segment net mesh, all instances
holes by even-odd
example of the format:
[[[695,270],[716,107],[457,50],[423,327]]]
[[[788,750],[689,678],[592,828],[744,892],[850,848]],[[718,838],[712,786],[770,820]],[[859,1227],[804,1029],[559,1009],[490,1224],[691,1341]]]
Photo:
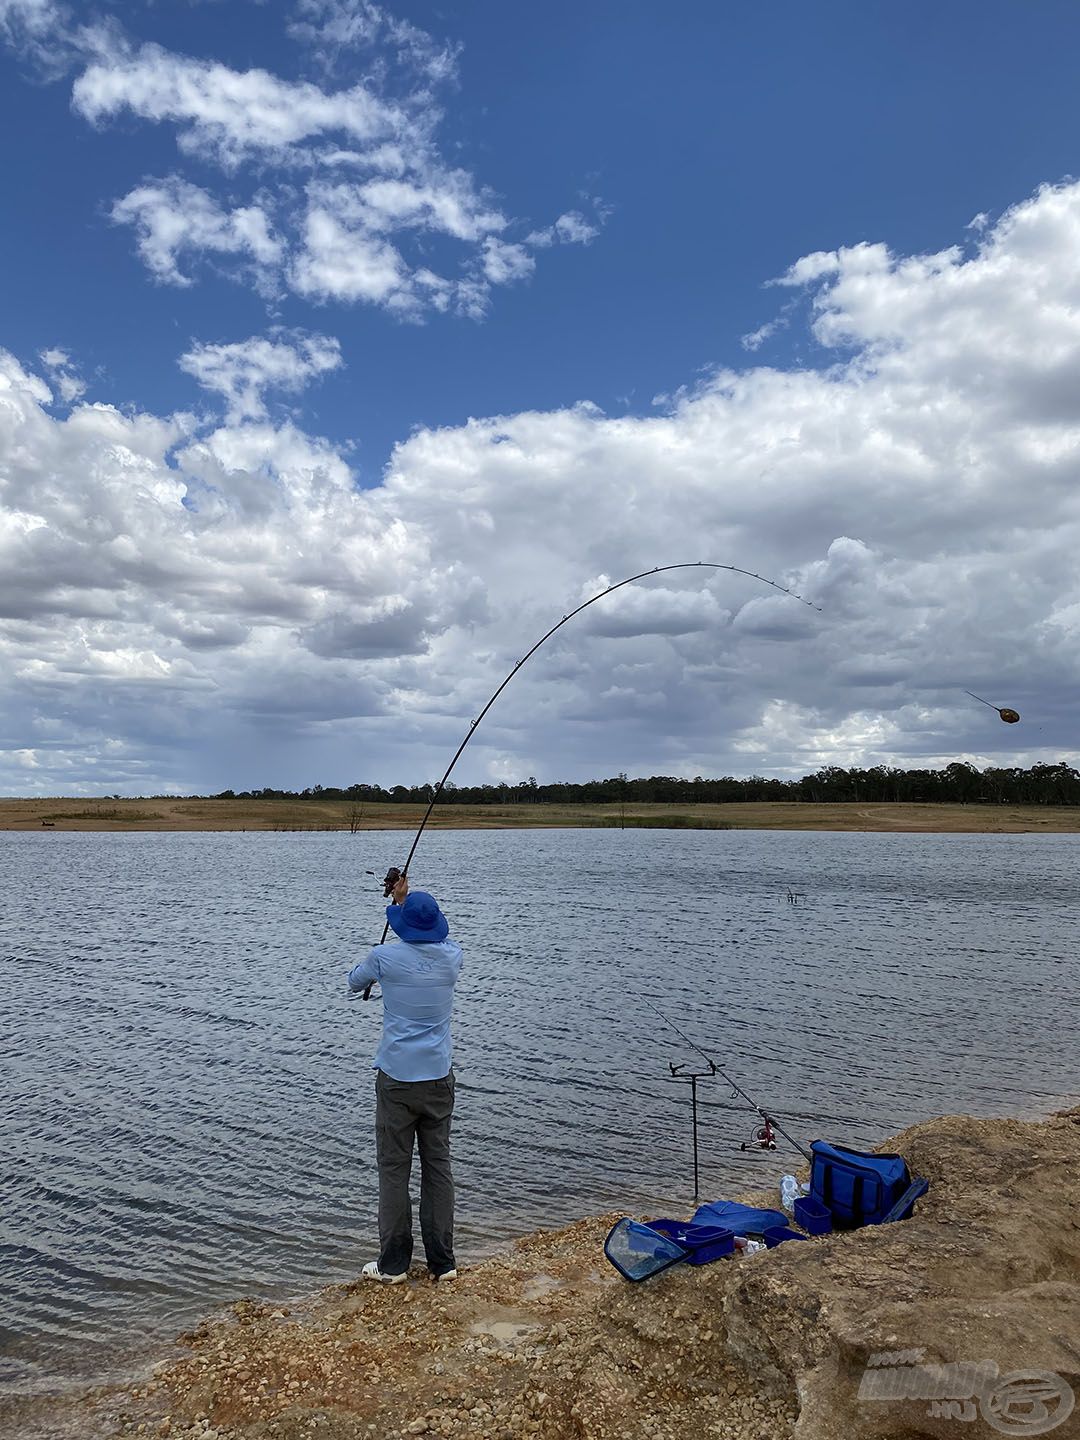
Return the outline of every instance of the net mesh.
[[[625,1218],[617,1223],[608,1234],[604,1247],[605,1255],[612,1264],[628,1281],[642,1281],[681,1260],[689,1253],[685,1248],[642,1223]]]

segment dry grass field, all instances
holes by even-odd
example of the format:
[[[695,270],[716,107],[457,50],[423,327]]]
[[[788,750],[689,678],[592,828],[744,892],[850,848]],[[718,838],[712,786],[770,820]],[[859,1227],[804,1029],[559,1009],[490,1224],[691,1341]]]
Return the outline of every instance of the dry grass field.
[[[1011,833],[1080,831],[1080,808],[1025,807],[1008,805],[840,804],[760,803],[683,805],[647,804],[566,806],[518,804],[502,806],[437,805],[430,823],[435,828],[528,828],[711,828],[901,832]],[[75,798],[0,799],[0,830],[143,831],[307,831],[364,829],[415,829],[423,815],[422,807],[411,805],[268,799],[77,799]]]

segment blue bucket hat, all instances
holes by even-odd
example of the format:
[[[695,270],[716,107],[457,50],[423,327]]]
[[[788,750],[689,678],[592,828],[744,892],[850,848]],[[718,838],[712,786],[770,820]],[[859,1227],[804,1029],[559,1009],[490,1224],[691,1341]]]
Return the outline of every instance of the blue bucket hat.
[[[428,892],[417,891],[409,893],[403,905],[391,905],[386,908],[387,919],[394,932],[404,941],[415,944],[438,943],[445,939],[449,932],[449,925],[434,898]]]

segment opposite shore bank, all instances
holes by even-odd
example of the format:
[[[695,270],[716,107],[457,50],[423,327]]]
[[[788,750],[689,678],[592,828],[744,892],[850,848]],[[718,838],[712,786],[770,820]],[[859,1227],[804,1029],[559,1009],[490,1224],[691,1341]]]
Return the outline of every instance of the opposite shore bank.
[[[1008,804],[812,803],[762,801],[700,804],[652,803],[554,805],[550,804],[462,805],[438,802],[429,821],[431,829],[581,828],[729,829],[903,833],[1074,833],[1080,831],[1080,807],[1025,806]],[[362,832],[368,830],[415,830],[423,818],[424,807],[413,804],[324,801],[316,799],[191,799],[165,796],[145,799],[41,797],[0,800],[0,830],[23,832],[62,831],[190,831]]]
[[[899,1151],[932,1185],[909,1221],[836,1235],[697,1268],[679,1266],[638,1286],[624,1283],[602,1257],[602,1239],[615,1216],[591,1217],[559,1230],[533,1233],[439,1288],[419,1276],[392,1290],[355,1281],[288,1307],[243,1300],[182,1338],[182,1348],[141,1383],[56,1401],[0,1401],[0,1436],[159,1436],[174,1440],[394,1440],[417,1435],[485,1440],[858,1440],[1052,1433],[1061,1440],[1080,1435],[1080,1348],[1080,1112],[1079,1108],[1038,1121],[950,1116],[912,1126],[879,1148]],[[981,1378],[966,1396],[934,1371],[910,1368],[966,1365]],[[899,1368],[899,1383],[860,1390],[863,1375],[883,1365]],[[775,1205],[772,1193],[742,1198]]]

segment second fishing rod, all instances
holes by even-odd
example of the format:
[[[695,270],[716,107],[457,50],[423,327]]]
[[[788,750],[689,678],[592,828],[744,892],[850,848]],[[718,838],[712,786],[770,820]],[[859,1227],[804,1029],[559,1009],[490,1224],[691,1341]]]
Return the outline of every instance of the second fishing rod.
[[[768,1142],[773,1131],[781,1135],[808,1161],[812,1161],[812,1154],[809,1148],[792,1136],[777,1119],[774,1111],[765,1109],[716,1061],[714,1057],[692,1039],[654,1003],[643,997],[643,1003],[691,1049],[705,1060],[710,1067],[709,1074],[718,1074],[731,1088],[734,1097],[742,1099],[761,1119],[764,1128],[753,1137],[760,1148],[775,1148]],[[694,1089],[695,1119],[695,1172],[696,1165],[696,1083]],[[680,1078],[677,1072],[679,1067],[672,1066],[672,1078]]]

